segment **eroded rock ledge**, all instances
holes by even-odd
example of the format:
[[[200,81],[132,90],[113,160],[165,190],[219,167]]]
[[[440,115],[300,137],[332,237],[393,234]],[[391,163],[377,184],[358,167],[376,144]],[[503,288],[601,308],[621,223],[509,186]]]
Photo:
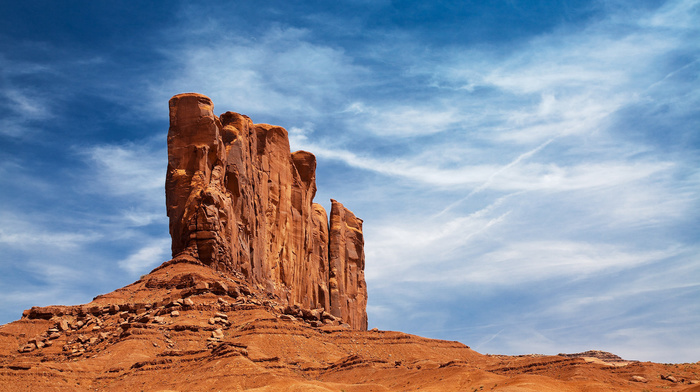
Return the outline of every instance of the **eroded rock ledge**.
[[[189,93],[174,96],[170,101],[170,126],[168,134],[168,165],[166,181],[166,200],[174,260],[195,259],[217,270],[241,273],[247,281],[282,301],[308,309],[324,309],[357,329],[367,329],[366,303],[367,293],[364,277],[364,261],[362,221],[340,203],[332,199],[330,223],[324,208],[313,201],[317,188],[315,178],[316,160],[313,154],[303,151],[291,153],[287,131],[281,127],[265,124],[255,124],[247,116],[229,111],[218,117],[214,114],[212,101],[204,95]]]

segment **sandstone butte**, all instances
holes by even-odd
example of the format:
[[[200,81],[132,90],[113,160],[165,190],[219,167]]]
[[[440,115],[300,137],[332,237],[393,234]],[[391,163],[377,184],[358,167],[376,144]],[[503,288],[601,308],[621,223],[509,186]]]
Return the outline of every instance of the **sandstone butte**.
[[[254,123],[246,116],[231,112],[215,116],[210,98],[197,94],[182,94],[171,98],[166,183],[166,199],[174,257],[129,286],[98,296],[85,305],[34,307],[23,312],[22,319],[0,326],[0,391],[457,391],[700,391],[700,363],[673,364],[627,361],[607,352],[591,351],[576,354],[504,356],[479,354],[460,342],[429,339],[394,331],[367,330],[362,221],[338,202],[333,201],[330,214],[312,200],[316,192],[314,155],[305,151],[290,153],[287,132],[281,127]]]
[[[166,201],[174,260],[192,260],[222,272],[240,273],[249,284],[264,291],[278,302],[326,311],[344,321],[354,329],[367,329],[367,291],[364,276],[362,221],[337,201],[332,200],[330,227],[325,209],[313,201],[317,189],[315,180],[316,160],[313,154],[304,151],[290,152],[287,130],[281,127],[254,123],[246,116],[231,112],[216,117],[210,98],[196,94],[181,94],[170,99],[170,128],[168,134],[168,166],[166,180]]]

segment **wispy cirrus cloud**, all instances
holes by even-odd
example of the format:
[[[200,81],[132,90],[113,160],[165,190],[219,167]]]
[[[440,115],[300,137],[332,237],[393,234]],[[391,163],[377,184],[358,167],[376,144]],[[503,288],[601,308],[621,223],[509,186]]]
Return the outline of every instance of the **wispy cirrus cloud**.
[[[201,33],[183,37],[184,43],[160,50],[174,65],[169,71],[168,78],[161,84],[152,84],[153,99],[159,105],[173,95],[185,91],[196,91],[204,93],[212,98],[218,107],[260,117],[277,116],[293,119],[298,117],[313,118],[328,110],[331,104],[344,101],[343,92],[355,84],[362,84],[366,70],[352,61],[340,47],[324,45],[313,41],[307,29],[278,25],[274,25],[259,37],[249,38],[239,34],[222,33],[228,28],[206,17],[200,24],[205,27]],[[207,31],[219,37],[209,43],[204,43],[199,38],[201,34],[208,36]],[[199,24],[196,17],[187,23]]]
[[[86,149],[78,150],[78,154],[84,157],[91,169],[90,175],[94,176],[88,188],[92,191],[121,197],[140,198],[159,205],[165,202],[161,191],[164,185],[165,164],[166,153],[164,147],[156,148],[148,143],[144,143],[139,145],[133,143],[114,145],[116,144],[92,146]],[[159,135],[164,139],[166,135]]]
[[[556,160],[549,157],[539,158],[537,162],[527,162],[527,160],[549,144],[551,140],[519,155],[511,162],[501,165],[493,164],[465,165],[461,167],[441,167],[439,162],[431,162],[427,155],[433,155],[434,151],[425,152],[417,156],[405,158],[375,157],[357,154],[349,150],[337,149],[298,139],[293,142],[296,147],[314,152],[317,156],[330,160],[340,161],[352,167],[385,175],[412,180],[417,184],[473,189],[470,195],[488,188],[506,192],[531,190],[548,191],[565,191],[614,186],[637,181],[664,172],[669,172],[674,164],[670,162],[633,162],[617,160],[590,162],[578,162],[561,166]]]
[[[18,214],[7,211],[0,211],[0,219],[4,223],[0,229],[0,242],[5,246],[22,250],[30,250],[36,247],[50,248],[60,251],[80,249],[85,243],[92,243],[103,238],[101,234],[88,229],[77,232],[67,232],[54,227],[47,227],[46,223],[47,217],[41,217],[34,216],[33,219],[23,214]]]
[[[85,165],[79,174],[87,184],[81,185],[93,199],[104,201],[105,207],[92,218],[99,222],[101,229],[111,233],[112,238],[130,242],[128,248],[132,250],[139,245],[142,238],[147,238],[167,230],[167,217],[164,212],[165,197],[163,191],[167,159],[164,147],[153,138],[136,143],[105,144],[82,148],[76,147],[75,152]],[[160,138],[165,138],[165,134],[159,134]]]
[[[401,106],[392,105],[370,106],[362,102],[355,102],[349,105],[342,113],[352,118],[352,124],[362,123],[362,131],[368,131],[380,137],[408,138],[429,135],[449,131],[459,127],[467,114],[448,103],[432,100],[427,102],[408,104]],[[353,126],[348,124],[349,129]]]
[[[45,67],[41,67],[34,64],[18,64],[0,56],[0,104],[4,113],[0,116],[0,136],[15,138],[24,138],[37,132],[37,124],[54,116],[49,95],[37,88],[20,85],[14,80],[33,74],[41,75],[48,71]]]
[[[126,258],[118,262],[119,266],[131,274],[136,275],[140,273],[145,273],[154,267],[169,259],[171,242],[170,238],[161,238],[153,240],[139,248],[133,253]]]

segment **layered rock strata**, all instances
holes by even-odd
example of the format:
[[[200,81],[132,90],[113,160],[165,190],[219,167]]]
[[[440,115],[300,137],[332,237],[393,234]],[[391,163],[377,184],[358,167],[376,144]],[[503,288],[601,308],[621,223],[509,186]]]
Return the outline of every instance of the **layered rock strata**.
[[[342,319],[356,329],[367,329],[362,221],[340,203],[332,201],[330,224],[324,207],[313,202],[316,191],[315,171],[316,160],[313,154],[303,151],[291,153],[287,131],[283,128],[266,124],[255,124],[245,115],[227,112],[218,117],[214,114],[212,101],[204,95],[188,93],[174,96],[170,101],[170,126],[168,134],[168,165],[166,181],[166,201],[172,239],[173,259],[193,258],[218,270],[239,272],[249,282],[287,303],[309,309],[323,309]]]

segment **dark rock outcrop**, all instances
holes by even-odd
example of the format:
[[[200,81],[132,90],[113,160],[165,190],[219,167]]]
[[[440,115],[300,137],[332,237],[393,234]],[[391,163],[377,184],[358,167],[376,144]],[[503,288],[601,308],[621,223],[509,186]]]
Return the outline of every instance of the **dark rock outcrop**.
[[[585,352],[577,353],[570,353],[572,354],[563,353],[557,354],[560,356],[570,358],[596,358],[608,363],[632,362],[620,357],[612,353],[598,350],[590,350]]]
[[[313,202],[316,191],[315,173],[316,160],[313,154],[303,151],[291,153],[287,131],[283,128],[266,124],[255,124],[246,116],[228,111],[219,117],[214,114],[212,101],[206,96],[189,93],[174,96],[170,101],[170,128],[168,134],[168,165],[166,181],[166,201],[172,239],[173,259],[195,259],[218,270],[240,272],[247,281],[288,303],[308,309],[322,308],[339,317],[356,329],[367,329],[362,221],[338,202],[333,200],[330,221],[330,228],[325,208]]]

